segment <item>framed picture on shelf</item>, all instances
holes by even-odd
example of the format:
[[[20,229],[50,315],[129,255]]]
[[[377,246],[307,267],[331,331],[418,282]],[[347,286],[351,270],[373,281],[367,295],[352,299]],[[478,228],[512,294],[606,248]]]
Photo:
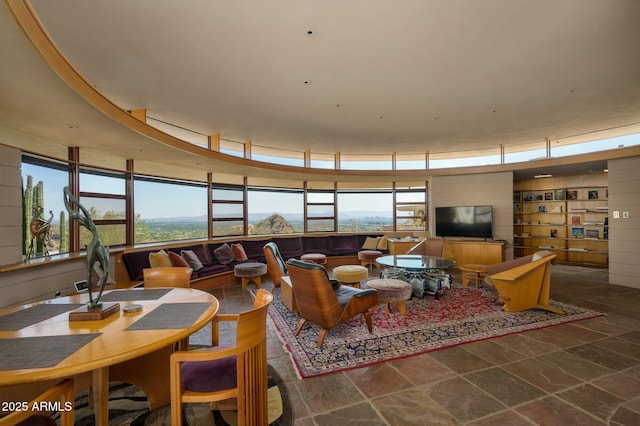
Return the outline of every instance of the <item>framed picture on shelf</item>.
[[[555,238],[557,238],[558,232],[557,234],[557,229],[551,229],[550,232],[550,237]]]
[[[554,193],[554,199],[560,201],[564,201],[565,199],[565,190],[556,190]]]
[[[541,194],[536,193],[535,195],[534,193],[534,201],[542,201],[543,199],[543,194],[539,193]]]
[[[595,229],[587,229],[586,231],[585,238],[592,239],[599,239],[599,230]]]
[[[544,195],[544,200],[553,200],[553,192],[545,192]]]
[[[537,210],[538,210],[539,213],[543,213],[547,212],[547,206],[545,205],[539,205]]]
[[[584,228],[582,227],[572,227],[572,237],[575,238],[584,238]]]
[[[573,225],[577,225],[581,224],[581,217],[579,216],[572,216],[571,220],[571,224]]]
[[[521,192],[519,191],[514,191],[513,196],[513,201],[516,202],[520,202],[521,194]]]
[[[592,200],[594,199],[598,199],[598,190],[589,190],[588,193],[588,199]]]
[[[571,190],[566,192],[566,199],[569,200],[577,200],[578,198],[578,191],[576,190]]]
[[[533,194],[529,192],[525,193],[524,192],[523,201],[533,201]]]

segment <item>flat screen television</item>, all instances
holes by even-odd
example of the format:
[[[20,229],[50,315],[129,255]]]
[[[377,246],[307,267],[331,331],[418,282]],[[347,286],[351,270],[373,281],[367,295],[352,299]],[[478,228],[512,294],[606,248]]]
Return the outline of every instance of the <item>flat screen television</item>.
[[[482,238],[493,238],[492,227],[493,223],[492,216],[492,205],[484,205],[482,206],[471,206],[435,207],[435,232],[438,237],[459,237]]]

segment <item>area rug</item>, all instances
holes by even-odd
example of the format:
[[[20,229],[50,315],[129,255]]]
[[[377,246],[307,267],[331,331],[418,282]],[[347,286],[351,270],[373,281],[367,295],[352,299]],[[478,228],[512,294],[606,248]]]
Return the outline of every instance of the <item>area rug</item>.
[[[162,426],[171,424],[170,413],[170,406],[162,407],[152,411],[148,410],[148,402],[143,392],[135,386],[125,383],[110,383],[109,390],[109,426]],[[269,415],[270,426],[284,426],[293,424],[293,415],[287,392],[286,386],[275,370],[269,364],[268,369],[269,379],[268,383]],[[183,424],[188,425],[211,426],[233,426],[237,425],[236,411],[220,409],[212,411],[209,404],[183,404]],[[87,426],[95,424],[92,407],[88,404],[87,392],[83,391],[76,396],[75,407],[75,426]]]
[[[383,306],[376,310],[373,315],[374,332],[369,334],[362,314],[331,329],[327,334],[322,349],[317,349],[319,327],[313,323],[307,322],[298,336],[294,335],[299,318],[282,303],[279,291],[275,291],[274,298],[269,310],[269,316],[275,326],[279,336],[297,368],[299,379],[332,373],[481,340],[595,317],[603,314],[567,304],[551,301],[551,305],[561,308],[567,314],[561,315],[537,309],[514,313],[502,312],[502,304],[493,290],[482,288],[478,291],[474,288],[463,288],[454,281],[452,288],[447,290],[436,300],[431,296],[409,299],[406,304],[406,316],[393,309],[387,315]]]

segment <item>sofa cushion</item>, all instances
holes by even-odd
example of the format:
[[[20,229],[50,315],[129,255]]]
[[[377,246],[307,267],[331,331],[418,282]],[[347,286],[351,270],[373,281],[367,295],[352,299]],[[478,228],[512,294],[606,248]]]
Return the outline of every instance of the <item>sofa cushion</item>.
[[[361,247],[362,250],[377,250],[379,239],[379,237],[371,237],[367,236],[365,240],[365,241]]]
[[[171,262],[166,251],[161,250],[157,252],[153,252],[149,253],[149,263],[151,268],[158,267],[172,267]]]
[[[386,236],[382,236],[378,241],[378,244],[376,250],[385,251],[388,249],[388,240]]]
[[[228,265],[218,264],[212,264],[204,265],[202,269],[198,270],[196,274],[198,274],[193,278],[199,278],[207,276],[214,275],[230,271],[232,269]]]
[[[171,263],[171,266],[176,267],[190,267],[187,261],[181,256],[175,253],[170,251],[168,254],[169,259]]]
[[[330,246],[329,237],[325,236],[311,237],[307,236],[303,236],[301,239],[303,247],[303,254],[312,253],[317,253],[327,255],[331,254]]]
[[[232,251],[234,255],[235,260],[239,262],[243,262],[249,259],[242,244],[240,243],[232,243],[231,246]]]
[[[302,241],[301,237],[298,236],[294,237],[286,237],[274,239],[274,242],[277,244],[281,254],[284,259],[295,258],[299,258],[304,252]]]
[[[361,244],[358,244],[356,237],[353,235],[333,235],[329,237],[331,252],[335,255],[352,255],[356,254],[360,250]]]
[[[255,240],[246,240],[242,242],[245,251],[248,259],[252,261],[264,263],[266,260],[264,256],[263,246],[272,240],[267,239]]]
[[[194,271],[198,271],[203,268],[203,264],[199,257],[195,254],[193,250],[182,250],[181,252],[181,256],[185,259],[188,264]]]
[[[190,250],[194,252],[198,258],[203,264],[207,264],[211,263],[211,261],[204,244],[192,244],[192,245],[173,247],[168,248],[168,250],[180,255],[183,250]]]
[[[142,250],[144,251],[125,252],[122,257],[128,273],[132,281],[143,281],[143,269],[150,268],[149,259],[149,254],[153,250]]]
[[[235,257],[233,252],[230,246],[226,242],[214,250],[214,254],[220,263],[225,265],[229,264],[234,261],[235,261]]]
[[[235,355],[217,360],[185,362],[181,368],[181,376],[182,386],[186,389],[196,392],[212,392],[236,387],[237,379],[237,360]]]

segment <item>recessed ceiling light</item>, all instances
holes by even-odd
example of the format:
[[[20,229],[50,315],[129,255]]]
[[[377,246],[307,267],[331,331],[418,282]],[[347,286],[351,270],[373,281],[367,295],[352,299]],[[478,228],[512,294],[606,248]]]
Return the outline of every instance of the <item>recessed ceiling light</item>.
[[[304,85],[310,85],[311,83],[311,81],[310,80],[306,80],[302,83],[304,83]]]
[[[79,129],[79,127],[75,125],[71,125],[69,124],[64,126],[66,129],[75,130]]]
[[[312,37],[316,35],[316,31],[312,29],[308,29],[306,32],[306,34],[308,37]]]
[[[382,115],[377,117],[380,119],[384,119],[386,117]]]

